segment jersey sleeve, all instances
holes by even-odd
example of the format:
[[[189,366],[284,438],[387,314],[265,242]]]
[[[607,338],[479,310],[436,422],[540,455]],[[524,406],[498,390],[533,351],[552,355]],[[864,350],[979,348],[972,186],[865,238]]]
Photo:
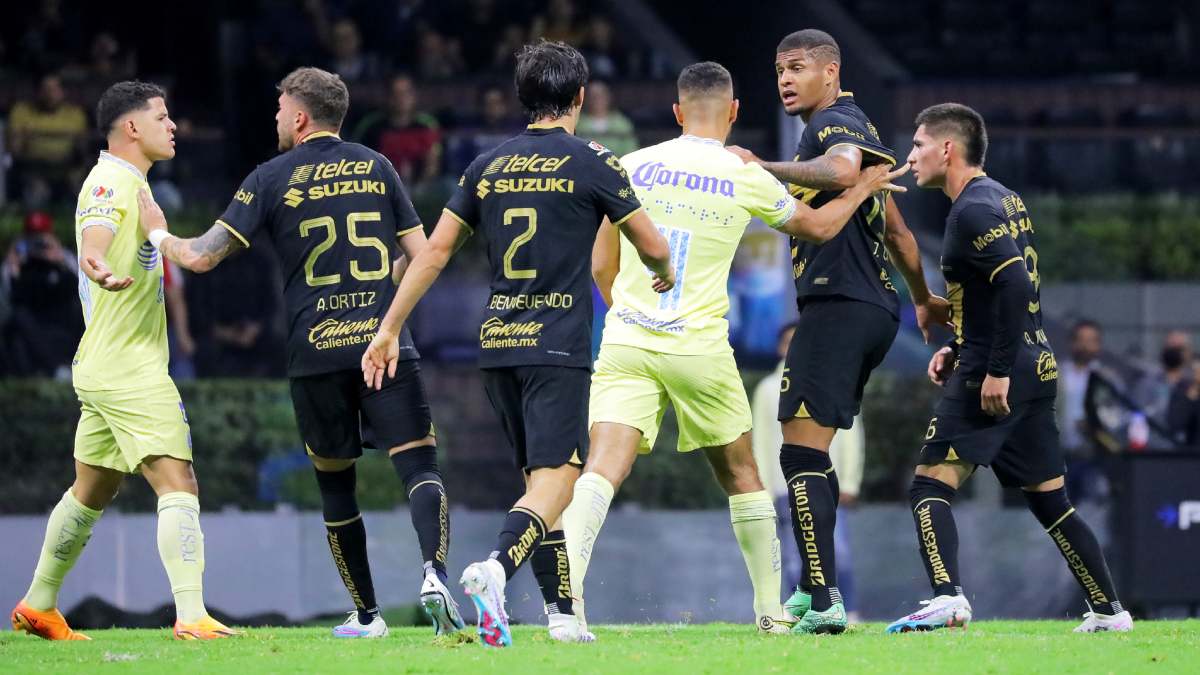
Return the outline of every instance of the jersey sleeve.
[[[467,168],[460,178],[458,184],[444,208],[444,212],[450,215],[461,224],[473,232],[479,223],[482,195],[487,195],[488,183],[487,179],[480,176],[479,166],[484,156],[476,158]]]
[[[132,194],[123,194],[127,187],[117,188],[102,184],[93,184],[88,186],[86,192],[81,195],[77,204],[76,220],[79,231],[95,226],[104,227],[116,234],[123,219],[136,196]]]
[[[837,146],[848,145],[859,148],[863,153],[863,166],[879,163],[896,164],[895,153],[889,148],[880,143],[873,132],[863,120],[842,110],[832,109],[824,109],[814,114],[804,135],[810,135],[809,144],[822,155]]]
[[[396,236],[401,237],[412,232],[423,228],[420,218],[416,212],[411,199],[392,163],[380,154],[379,158],[391,195],[391,201],[396,224]]]
[[[642,207],[630,182],[628,174],[617,155],[593,140],[587,147],[596,154],[589,156],[591,166],[593,195],[601,212],[615,225],[621,225],[634,213]]]
[[[262,177],[261,165],[245,178],[224,212],[216,222],[226,228],[246,247],[250,247],[250,241],[261,228],[266,218],[264,196],[260,194],[265,182]]]
[[[1023,254],[1019,249],[1015,238],[1011,236],[1007,222],[1001,213],[983,203],[977,203],[968,206],[959,213],[956,222],[956,245],[960,248],[959,254],[968,261],[972,269],[991,283],[1002,270],[1012,265],[1023,265]]]
[[[744,165],[742,177],[736,196],[738,203],[753,216],[759,218],[772,228],[778,228],[791,219],[796,209],[796,203],[785,186],[758,164],[751,163]]]

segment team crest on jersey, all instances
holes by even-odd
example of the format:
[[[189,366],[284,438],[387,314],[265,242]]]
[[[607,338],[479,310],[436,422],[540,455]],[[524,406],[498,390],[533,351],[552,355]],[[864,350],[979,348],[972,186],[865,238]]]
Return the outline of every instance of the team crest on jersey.
[[[107,187],[100,185],[102,186],[96,186],[92,191],[92,196],[98,199],[111,200],[114,195],[114,189]]]

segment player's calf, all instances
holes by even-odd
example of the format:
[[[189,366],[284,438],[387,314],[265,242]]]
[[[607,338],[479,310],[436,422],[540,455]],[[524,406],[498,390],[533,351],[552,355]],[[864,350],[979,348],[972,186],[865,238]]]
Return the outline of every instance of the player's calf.
[[[356,608],[356,627],[372,626],[379,613],[367,556],[366,531],[355,495],[356,481],[356,472],[354,464],[337,471],[325,471],[318,468],[315,473],[322,500],[322,507],[328,542],[335,566]],[[341,636],[338,632],[341,626],[334,629],[334,633]]]

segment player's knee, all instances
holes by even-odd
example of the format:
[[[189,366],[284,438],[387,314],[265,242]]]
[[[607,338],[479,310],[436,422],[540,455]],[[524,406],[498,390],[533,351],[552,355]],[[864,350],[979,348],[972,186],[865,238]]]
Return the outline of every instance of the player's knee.
[[[1044,528],[1049,529],[1061,522],[1070,514],[1073,508],[1068,496],[1064,485],[1060,482],[1057,486],[1039,490],[1023,489],[1023,494],[1031,512]],[[1049,485],[1052,481],[1041,484],[1041,486]]]
[[[356,486],[356,472],[352,462],[347,468],[335,471],[323,470],[316,466],[314,472],[322,500],[323,516],[326,523],[337,523],[352,519],[357,516],[359,512],[355,494]]]
[[[407,487],[415,481],[434,480],[441,483],[441,476],[437,460],[437,450],[435,445],[422,444],[415,446],[408,446],[405,450],[400,450],[391,454],[391,460],[398,476]]]
[[[914,510],[921,502],[931,499],[939,499],[951,504],[957,492],[956,487],[934,477],[919,474],[914,476],[909,492],[910,504]]]
[[[309,458],[315,469],[319,472],[341,472],[355,465],[355,459],[341,459],[320,457],[309,453]]]
[[[956,462],[945,462],[937,464],[921,464],[916,467],[915,476],[929,478],[939,481],[956,489],[970,476],[974,469],[973,465],[966,465]]]
[[[833,466],[828,453],[813,447],[786,443],[781,447],[780,456],[780,466],[786,479],[790,481],[794,477],[803,473],[819,473],[824,474]]]

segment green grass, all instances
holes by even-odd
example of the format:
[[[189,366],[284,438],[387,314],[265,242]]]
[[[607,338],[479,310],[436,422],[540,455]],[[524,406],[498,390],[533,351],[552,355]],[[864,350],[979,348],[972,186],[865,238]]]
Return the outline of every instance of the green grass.
[[[477,644],[433,639],[428,628],[399,628],[383,640],[334,640],[325,628],[254,629],[241,639],[204,643],[171,641],[168,630],[92,630],[92,643],[52,643],[9,632],[0,633],[0,665],[10,673],[56,673],[70,671],[94,673],[167,672],[182,675],[207,671],[234,674],[338,672],[526,674],[539,673],[731,673],[753,675],[760,673],[834,674],[851,673],[1088,673],[1200,673],[1200,620],[1139,622],[1131,634],[1073,635],[1073,623],[1057,621],[979,621],[967,629],[885,636],[881,624],[858,625],[842,636],[758,636],[752,627],[725,624],[609,626],[596,627],[599,642],[589,645],[564,645],[551,642],[542,628],[515,627],[513,648],[488,651]]]

